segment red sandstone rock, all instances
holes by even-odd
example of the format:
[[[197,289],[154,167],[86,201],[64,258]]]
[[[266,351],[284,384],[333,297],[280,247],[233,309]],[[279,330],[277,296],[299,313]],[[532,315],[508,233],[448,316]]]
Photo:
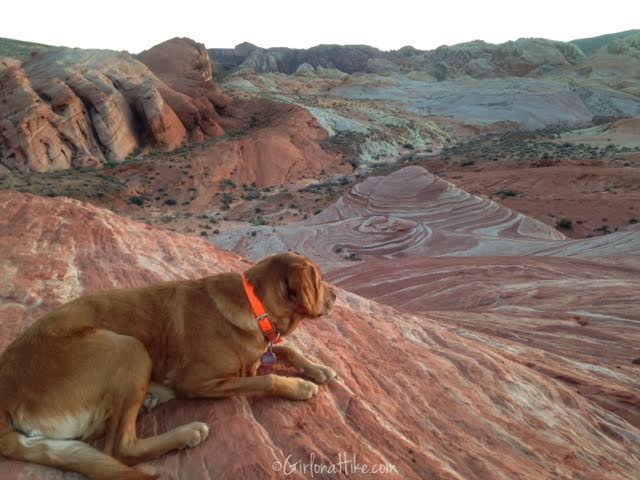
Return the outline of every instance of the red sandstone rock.
[[[3,117],[0,140],[3,146],[1,161],[11,168],[43,171],[81,165],[97,165],[106,161],[120,161],[138,147],[148,145],[163,149],[172,149],[181,144],[185,137],[184,127],[173,111],[165,102],[158,89],[161,82],[143,65],[128,54],[107,51],[71,49],[61,48],[38,54],[19,66],[15,65],[2,71],[0,113]]]
[[[328,278],[337,285],[376,301],[410,312],[419,312],[446,324],[476,331],[473,337],[510,351],[516,361],[567,384],[590,399],[602,405],[640,428],[640,372],[632,362],[638,355],[637,347],[640,343],[640,306],[637,301],[637,293],[640,289],[640,256],[602,258],[566,258],[529,256],[525,257],[418,257],[388,260],[384,259],[359,262],[330,273]]]
[[[126,185],[127,194],[108,203],[109,207],[138,214],[137,210],[126,203],[129,194],[146,196],[156,209],[162,209],[165,198],[157,195],[158,191],[167,192],[181,205],[188,204],[188,210],[195,213],[220,209],[220,181],[232,181],[238,188],[233,194],[236,202],[243,193],[241,185],[255,183],[258,188],[276,185],[318,175],[323,170],[328,173],[351,167],[340,167],[337,155],[324,151],[319,143],[327,138],[327,134],[307,111],[297,106],[260,100],[237,102],[235,106],[242,110],[242,115],[234,117],[237,121],[236,128],[252,125],[245,134],[194,147],[183,164],[184,168],[176,168],[176,164],[170,161],[153,163],[143,162],[124,165],[113,170],[111,174]]]
[[[190,133],[192,140],[200,141],[207,137],[216,137],[222,135],[224,131],[220,124],[220,116],[215,109],[223,110],[231,104],[231,99],[217,89],[213,82],[213,68],[207,51],[204,45],[187,38],[173,38],[137,55],[138,59],[152,70],[165,84],[160,89],[163,96],[177,114]]]
[[[553,241],[564,240],[564,235],[541,222],[511,210],[485,198],[471,195],[420,167],[404,167],[384,177],[370,177],[355,186],[336,203],[308,221],[275,227],[249,227],[221,234],[214,239],[217,245],[253,259],[258,258],[273,250],[296,250],[316,258],[327,267],[349,260],[384,257],[462,255],[506,255],[521,254],[550,246]],[[248,231],[257,231],[257,236],[247,236]]]
[[[198,448],[172,453],[143,467],[168,479],[283,478],[283,473],[274,471],[273,464],[291,455],[290,461],[308,464],[313,453],[316,465],[336,464],[340,454],[356,455],[358,465],[394,464],[398,472],[385,478],[421,479],[580,478],[635,479],[640,468],[640,430],[528,365],[518,355],[536,352],[508,339],[494,342],[472,330],[408,313],[341,291],[336,308],[328,318],[305,322],[289,341],[336,369],[340,379],[322,387],[318,396],[307,402],[290,402],[276,398],[172,401],[140,417],[140,431],[147,436],[187,421],[205,420],[213,433]],[[193,277],[224,270],[241,270],[248,265],[233,254],[223,253],[199,240],[157,230],[121,218],[105,210],[71,200],[42,198],[11,192],[0,192],[0,243],[3,247],[0,259],[0,329],[3,346],[38,315],[79,294],[103,288],[139,285],[163,279]],[[79,477],[38,466],[0,459],[0,477],[10,479],[74,479]],[[343,472],[331,478],[363,478]],[[296,473],[292,478],[310,478],[309,474]]]
[[[0,58],[0,162],[12,169],[43,171],[68,168],[72,166],[96,166],[108,161],[120,162],[137,149],[148,147],[172,151],[188,138],[198,141],[225,133],[220,125],[221,117],[231,111],[230,99],[219,91],[213,83],[209,57],[203,46],[187,39],[174,39],[141,54],[142,62],[125,52],[57,48],[35,55],[23,63],[9,58]]]

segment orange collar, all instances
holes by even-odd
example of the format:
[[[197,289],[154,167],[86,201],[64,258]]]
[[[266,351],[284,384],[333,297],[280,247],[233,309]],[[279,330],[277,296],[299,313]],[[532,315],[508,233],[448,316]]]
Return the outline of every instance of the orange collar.
[[[259,300],[254,291],[254,287],[248,282],[244,274],[242,276],[243,286],[259,327],[266,340],[272,343],[280,343],[281,341],[280,335],[274,325],[269,318],[267,313],[261,301]]]

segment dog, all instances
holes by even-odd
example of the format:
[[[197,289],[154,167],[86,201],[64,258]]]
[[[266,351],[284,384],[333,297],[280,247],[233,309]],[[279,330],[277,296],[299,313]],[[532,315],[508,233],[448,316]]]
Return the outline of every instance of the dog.
[[[311,362],[295,348],[278,344],[280,337],[286,337],[305,319],[317,318],[330,312],[336,299],[336,292],[323,281],[318,267],[307,258],[293,253],[271,255],[253,265],[244,274],[226,273],[195,280],[168,282],[142,288],[112,290],[85,296],[65,304],[36,321],[0,355],[0,454],[9,458],[37,463],[76,472],[95,480],[145,480],[157,477],[133,468],[136,463],[152,460],[172,450],[196,446],[208,436],[208,426],[201,422],[192,422],[151,438],[137,438],[136,419],[143,405],[152,406],[172,398],[223,397],[234,395],[271,394],[294,400],[308,400],[318,392],[318,386],[337,376],[331,368]],[[273,374],[257,375],[260,359],[265,356],[285,360],[312,381]],[[102,452],[88,444],[103,438]],[[255,313],[262,306],[267,313]]]

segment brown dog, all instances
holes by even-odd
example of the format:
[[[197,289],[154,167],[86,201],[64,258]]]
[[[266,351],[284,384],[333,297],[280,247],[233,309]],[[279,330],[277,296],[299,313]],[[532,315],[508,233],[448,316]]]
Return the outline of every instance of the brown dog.
[[[136,418],[146,398],[152,403],[172,398],[215,397],[249,394],[273,394],[296,400],[310,399],[317,391],[317,385],[304,379],[270,374],[255,377],[260,357],[267,350],[267,343],[257,324],[240,275],[228,273],[191,281],[170,282],[144,288],[108,291],[80,298],[64,305],[38,320],[10,345],[0,357],[0,454],[15,459],[33,462],[78,472],[92,479],[143,479],[156,478],[128,466],[158,457],[171,450],[196,446],[208,436],[208,426],[200,422],[190,423],[154,437],[139,439],[136,434]],[[335,293],[322,280],[318,267],[305,257],[288,253],[267,257],[245,272],[245,277],[266,309],[273,324],[283,337],[292,332],[303,318],[315,318],[329,312],[335,300]],[[291,347],[276,345],[272,350],[318,384],[336,377],[332,369],[309,361]],[[83,442],[104,437],[103,453]]]

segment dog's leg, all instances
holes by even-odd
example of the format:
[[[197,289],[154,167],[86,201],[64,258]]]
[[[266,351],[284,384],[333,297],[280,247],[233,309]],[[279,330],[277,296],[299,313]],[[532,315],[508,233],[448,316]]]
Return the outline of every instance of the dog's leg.
[[[44,437],[28,437],[16,432],[11,432],[0,437],[0,453],[6,457],[24,461],[28,461],[63,469],[78,472],[90,479],[97,480],[152,480],[159,477],[135,469],[125,465],[114,458],[96,450],[82,441],[49,439]]]
[[[129,380],[123,384],[122,390],[118,396],[121,400],[108,426],[105,441],[105,451],[129,466],[137,463],[154,459],[170,451],[187,447],[194,447],[203,441],[208,436],[208,426],[201,422],[194,422],[178,427],[159,435],[142,439],[138,438],[136,432],[136,419],[145,399],[151,368],[151,360],[142,344],[137,342],[138,347],[137,351],[128,353],[127,357],[131,366],[128,370]]]
[[[176,386],[176,390],[179,395],[190,398],[205,397],[224,397],[236,395],[272,394],[295,400],[308,400],[318,392],[318,387],[314,383],[298,378],[281,376],[272,374],[258,376],[248,377],[237,377],[205,380],[197,379],[184,379]]]
[[[335,371],[329,367],[319,364],[315,364],[308,360],[300,351],[293,347],[281,345],[277,345],[272,348],[277,357],[289,362],[293,366],[316,383],[321,384],[326,382],[336,377]]]

